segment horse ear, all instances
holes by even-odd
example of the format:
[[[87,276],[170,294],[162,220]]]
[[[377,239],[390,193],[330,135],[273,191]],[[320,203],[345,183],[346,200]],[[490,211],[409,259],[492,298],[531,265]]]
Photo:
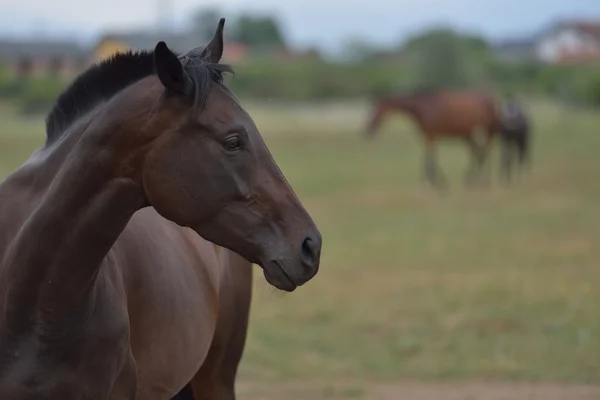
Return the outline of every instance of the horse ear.
[[[221,18],[217,26],[216,32],[211,40],[205,48],[203,49],[201,57],[208,60],[212,63],[218,63],[223,55],[224,42],[223,35],[224,26],[225,22],[225,18]]]
[[[160,41],[155,47],[154,56],[154,62],[158,77],[167,90],[181,94],[189,94],[192,83],[190,78],[176,55],[169,49],[164,41]]]

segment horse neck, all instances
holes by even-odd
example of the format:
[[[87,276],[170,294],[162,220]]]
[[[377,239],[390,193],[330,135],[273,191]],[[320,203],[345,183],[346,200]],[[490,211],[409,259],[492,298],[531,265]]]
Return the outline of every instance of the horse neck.
[[[392,110],[389,99],[383,98],[385,99],[380,99],[375,102],[370,120],[367,126],[366,132],[368,136],[373,136],[379,129],[383,120],[389,112],[393,111]]]
[[[423,107],[422,103],[417,99],[413,97],[403,97],[401,98],[397,98],[390,102],[390,108],[395,110],[404,112],[413,117],[417,118],[421,115]]]
[[[422,129],[425,129],[425,127],[431,114],[428,112],[428,108],[433,107],[435,103],[435,98],[429,98],[425,99],[413,96],[407,96],[409,97],[397,98],[390,107],[397,111],[402,111],[412,119],[414,123]]]
[[[40,161],[36,171],[57,171],[46,190],[40,193],[41,198],[38,205],[25,221],[12,241],[6,249],[2,261],[2,272],[10,277],[4,303],[13,307],[3,316],[12,327],[30,323],[32,314],[37,318],[42,318],[46,326],[51,323],[62,324],[66,315],[72,317],[76,309],[84,314],[104,259],[134,213],[145,205],[142,189],[131,179],[120,176],[115,166],[120,164],[119,155],[123,153],[114,148],[114,140],[104,140],[107,128],[106,121],[111,121],[111,127],[128,125],[114,120],[114,115],[122,115],[109,107],[90,117],[89,123],[73,131],[59,143],[47,150],[49,154]],[[110,131],[110,135],[128,135],[125,131]]]

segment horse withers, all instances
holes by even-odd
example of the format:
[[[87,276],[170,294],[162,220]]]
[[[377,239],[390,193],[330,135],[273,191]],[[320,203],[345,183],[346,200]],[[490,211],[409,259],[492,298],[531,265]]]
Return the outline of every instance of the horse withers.
[[[314,277],[320,266],[321,234],[272,158],[251,117],[223,82],[223,74],[231,69],[219,63],[223,52],[223,19],[209,44],[179,57],[160,41],[154,51],[120,54],[85,71],[60,96],[47,119],[47,143],[0,185],[0,400],[168,400],[187,385],[195,399],[233,399],[236,370],[244,349],[252,285],[251,262],[262,266],[266,280],[279,289],[291,292]]]

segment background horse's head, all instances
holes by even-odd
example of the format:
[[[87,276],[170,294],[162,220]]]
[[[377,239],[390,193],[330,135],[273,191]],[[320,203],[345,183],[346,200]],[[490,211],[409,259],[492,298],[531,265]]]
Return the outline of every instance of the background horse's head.
[[[423,88],[416,91],[409,92],[405,92],[395,95],[382,96],[374,99],[372,102],[372,108],[370,117],[364,132],[364,136],[368,139],[373,139],[379,130],[383,120],[387,115],[396,112],[406,111],[415,114],[424,104],[422,98],[430,93],[430,89]]]
[[[223,33],[224,19],[222,19],[213,38],[206,47],[196,49],[181,57],[171,52],[163,41],[155,47],[155,66],[163,93],[147,124],[154,137],[144,152],[141,170],[141,181],[147,201],[163,216],[181,225],[190,227],[207,240],[231,249],[253,262],[261,265],[268,282],[280,289],[290,291],[312,278],[318,271],[321,248],[321,235],[271,156],[255,124],[238,100],[222,83],[222,74],[230,68],[219,63],[223,52]]]

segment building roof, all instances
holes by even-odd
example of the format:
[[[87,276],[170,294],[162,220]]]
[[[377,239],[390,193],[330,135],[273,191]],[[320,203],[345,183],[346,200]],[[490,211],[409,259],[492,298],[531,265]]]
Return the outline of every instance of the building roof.
[[[122,43],[132,50],[153,50],[158,42],[164,41],[170,49],[180,54],[184,54],[193,49],[206,44],[207,40],[204,40],[192,31],[185,33],[168,33],[141,31],[136,32],[112,33],[102,36],[95,46],[108,41],[114,41]],[[246,57],[249,52],[249,46],[238,42],[226,42],[224,48],[224,53],[223,58],[229,61],[238,61]]]
[[[553,34],[560,30],[567,29],[572,29],[576,31],[586,35],[596,41],[600,43],[600,21],[580,20],[566,20],[557,23],[553,25],[547,30],[541,33],[542,35]]]
[[[23,57],[40,58],[51,57],[55,57],[59,56],[80,59],[86,57],[88,51],[77,44],[77,43],[65,41],[26,40],[0,40],[0,61],[8,61]]]
[[[114,41],[122,43],[132,50],[153,50],[158,42],[164,41],[170,49],[180,54],[184,54],[191,50],[200,46],[204,46],[207,41],[200,38],[193,31],[188,33],[166,33],[156,32],[140,31],[138,32],[113,33],[102,36],[95,46],[110,41]],[[250,50],[247,45],[237,42],[226,42],[224,48],[223,60],[235,62],[244,58],[249,54]]]
[[[201,45],[201,40],[189,34],[165,33],[140,31],[136,32],[114,33],[105,35],[100,39],[100,42],[111,40],[122,42],[134,50],[153,50],[158,42],[164,41],[171,50],[180,53],[184,53]]]
[[[588,35],[598,42],[600,42],[600,21],[598,22],[579,22],[572,25],[572,29],[573,28],[579,31]]]

